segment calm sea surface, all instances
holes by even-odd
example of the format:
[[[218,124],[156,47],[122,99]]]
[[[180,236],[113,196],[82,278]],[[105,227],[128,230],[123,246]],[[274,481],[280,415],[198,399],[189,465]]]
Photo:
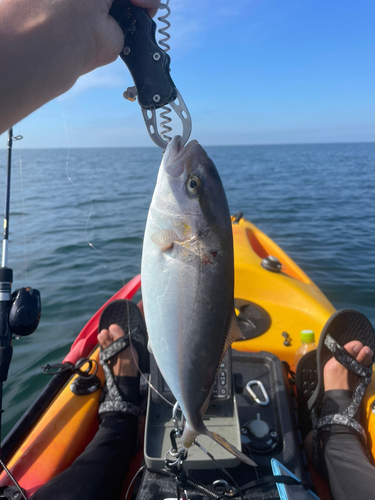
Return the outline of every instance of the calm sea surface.
[[[38,330],[30,337],[16,341],[9,378],[5,385],[3,431],[4,436],[35,398],[49,379],[39,371],[42,364],[59,362],[67,352],[76,336],[96,310],[127,281],[140,272],[143,231],[161,157],[158,148],[100,149],[82,149],[68,150],[23,150],[20,143],[15,145],[13,159],[10,229],[9,265],[14,271],[14,288],[29,286],[39,289],[42,295],[42,318]],[[375,325],[375,143],[365,144],[220,147],[206,148],[221,174],[232,214],[240,211],[280,245],[304,270],[324,292],[336,308],[353,307],[363,311]],[[6,151],[0,150],[0,201],[4,199],[6,163]]]

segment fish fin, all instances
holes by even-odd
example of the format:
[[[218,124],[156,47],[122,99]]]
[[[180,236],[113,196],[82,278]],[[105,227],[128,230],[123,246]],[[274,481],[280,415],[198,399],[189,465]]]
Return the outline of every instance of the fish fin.
[[[241,330],[240,330],[234,310],[231,315],[230,323],[227,335],[219,365],[223,359],[224,355],[233,342],[237,340],[244,340],[245,338]],[[208,394],[206,399],[200,410],[200,415],[203,416],[206,412],[208,408],[210,402],[213,389],[213,385],[211,390]]]
[[[172,247],[173,243],[177,240],[179,240],[179,238],[175,231],[171,229],[161,229],[152,234],[151,237],[152,242],[157,245],[160,249],[162,251],[164,251]]]
[[[257,464],[246,455],[231,444],[219,434],[209,431],[204,425],[202,421],[200,425],[198,425],[199,431],[195,431],[186,421],[182,437],[182,443],[185,448],[190,448],[199,434],[203,434],[208,436],[225,449],[230,453],[235,456],[242,461],[250,466],[257,467]]]
[[[214,386],[213,384],[212,387],[207,396],[207,397],[200,410],[200,413],[201,417],[205,414],[207,410],[210,403],[213,390]]]
[[[257,467],[257,464],[246,455],[231,444],[228,441],[218,434],[210,431],[207,428],[204,433],[206,435],[213,439],[215,442],[224,448],[230,453],[235,456],[242,461],[250,466]]]
[[[224,348],[224,353],[228,349],[233,342],[239,340],[244,340],[245,338],[238,324],[236,315],[234,311],[231,314],[230,322]]]
[[[189,422],[185,422],[184,430],[183,431],[182,440],[183,446],[187,449],[191,447],[197,437],[200,433],[193,430],[188,423]]]

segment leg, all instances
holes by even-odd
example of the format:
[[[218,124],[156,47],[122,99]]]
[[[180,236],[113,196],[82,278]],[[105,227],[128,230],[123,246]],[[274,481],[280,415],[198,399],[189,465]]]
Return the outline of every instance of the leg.
[[[320,454],[329,483],[332,494],[335,500],[352,500],[373,498],[375,489],[375,468],[367,458],[366,451],[359,436],[348,427],[339,425],[331,425],[330,429],[321,432],[319,437],[320,445]],[[343,412],[351,402],[353,388],[356,384],[356,376],[350,372],[333,357],[324,366],[324,387],[325,391],[321,416],[331,415]],[[371,363],[373,355],[370,347],[364,347],[359,341],[351,341],[345,345],[345,349],[361,364],[367,365]],[[311,441],[312,437],[310,432],[306,439],[306,449],[312,448]]]
[[[99,429],[93,440],[69,468],[43,486],[33,495],[32,500],[76,500],[80,499],[93,500],[108,498],[117,498],[122,485],[123,478],[128,468],[136,443],[138,427],[138,417],[130,414],[117,414],[113,412],[103,416]],[[132,345],[120,352],[109,361],[119,391],[124,401],[131,403],[136,406],[140,403],[139,391],[138,362],[138,355],[136,350]],[[109,347],[113,342],[124,335],[124,331],[117,325],[112,325],[107,329],[102,330],[98,336],[98,340],[102,349]]]

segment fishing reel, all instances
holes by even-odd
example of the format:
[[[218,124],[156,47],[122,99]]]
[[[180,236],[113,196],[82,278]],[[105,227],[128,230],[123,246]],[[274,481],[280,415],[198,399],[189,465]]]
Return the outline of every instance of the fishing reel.
[[[41,315],[41,299],[39,291],[30,287],[21,288],[12,293],[11,298],[12,305],[11,305],[9,313],[9,327],[10,331],[14,337],[24,337],[33,333],[36,329],[39,323]]]

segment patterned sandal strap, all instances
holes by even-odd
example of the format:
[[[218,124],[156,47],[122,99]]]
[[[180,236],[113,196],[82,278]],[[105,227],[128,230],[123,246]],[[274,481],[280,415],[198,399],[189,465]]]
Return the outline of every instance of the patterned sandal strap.
[[[129,337],[130,336],[126,335],[119,338],[106,348],[100,351],[99,358],[100,362],[102,365],[114,356],[129,346]]]
[[[102,415],[106,413],[112,413],[112,412],[132,415],[139,416],[141,412],[140,407],[133,404],[125,401],[113,400],[109,400],[101,403],[98,412],[99,415]]]
[[[358,375],[360,377],[371,378],[372,372],[372,365],[365,366],[357,362],[353,356],[349,354],[347,350],[336,342],[329,333],[327,334],[324,343],[328,349],[332,352],[335,357],[344,367]]]
[[[318,433],[332,425],[340,425],[348,427],[354,430],[362,439],[365,444],[367,440],[364,429],[354,417],[358,410],[367,387],[371,381],[372,371],[372,365],[365,366],[357,362],[353,356],[343,347],[328,333],[323,342],[332,353],[339,363],[349,370],[355,373],[359,378],[358,382],[354,390],[351,401],[346,409],[340,414],[327,415],[319,418],[317,408],[313,408],[311,414],[311,418],[313,429],[313,462],[315,467],[319,470],[319,442]]]
[[[366,444],[366,440],[367,441],[365,432],[363,428],[353,417],[344,415],[347,410],[342,414],[338,414],[328,415],[320,418],[317,423],[317,430],[324,430],[325,427],[332,425],[340,425],[344,426],[349,427],[358,433]]]
[[[139,325],[134,326],[136,327],[131,331],[130,335],[131,337],[131,341],[136,342],[141,342],[143,346],[144,343],[145,345],[145,339],[143,331],[141,325],[137,324]]]

